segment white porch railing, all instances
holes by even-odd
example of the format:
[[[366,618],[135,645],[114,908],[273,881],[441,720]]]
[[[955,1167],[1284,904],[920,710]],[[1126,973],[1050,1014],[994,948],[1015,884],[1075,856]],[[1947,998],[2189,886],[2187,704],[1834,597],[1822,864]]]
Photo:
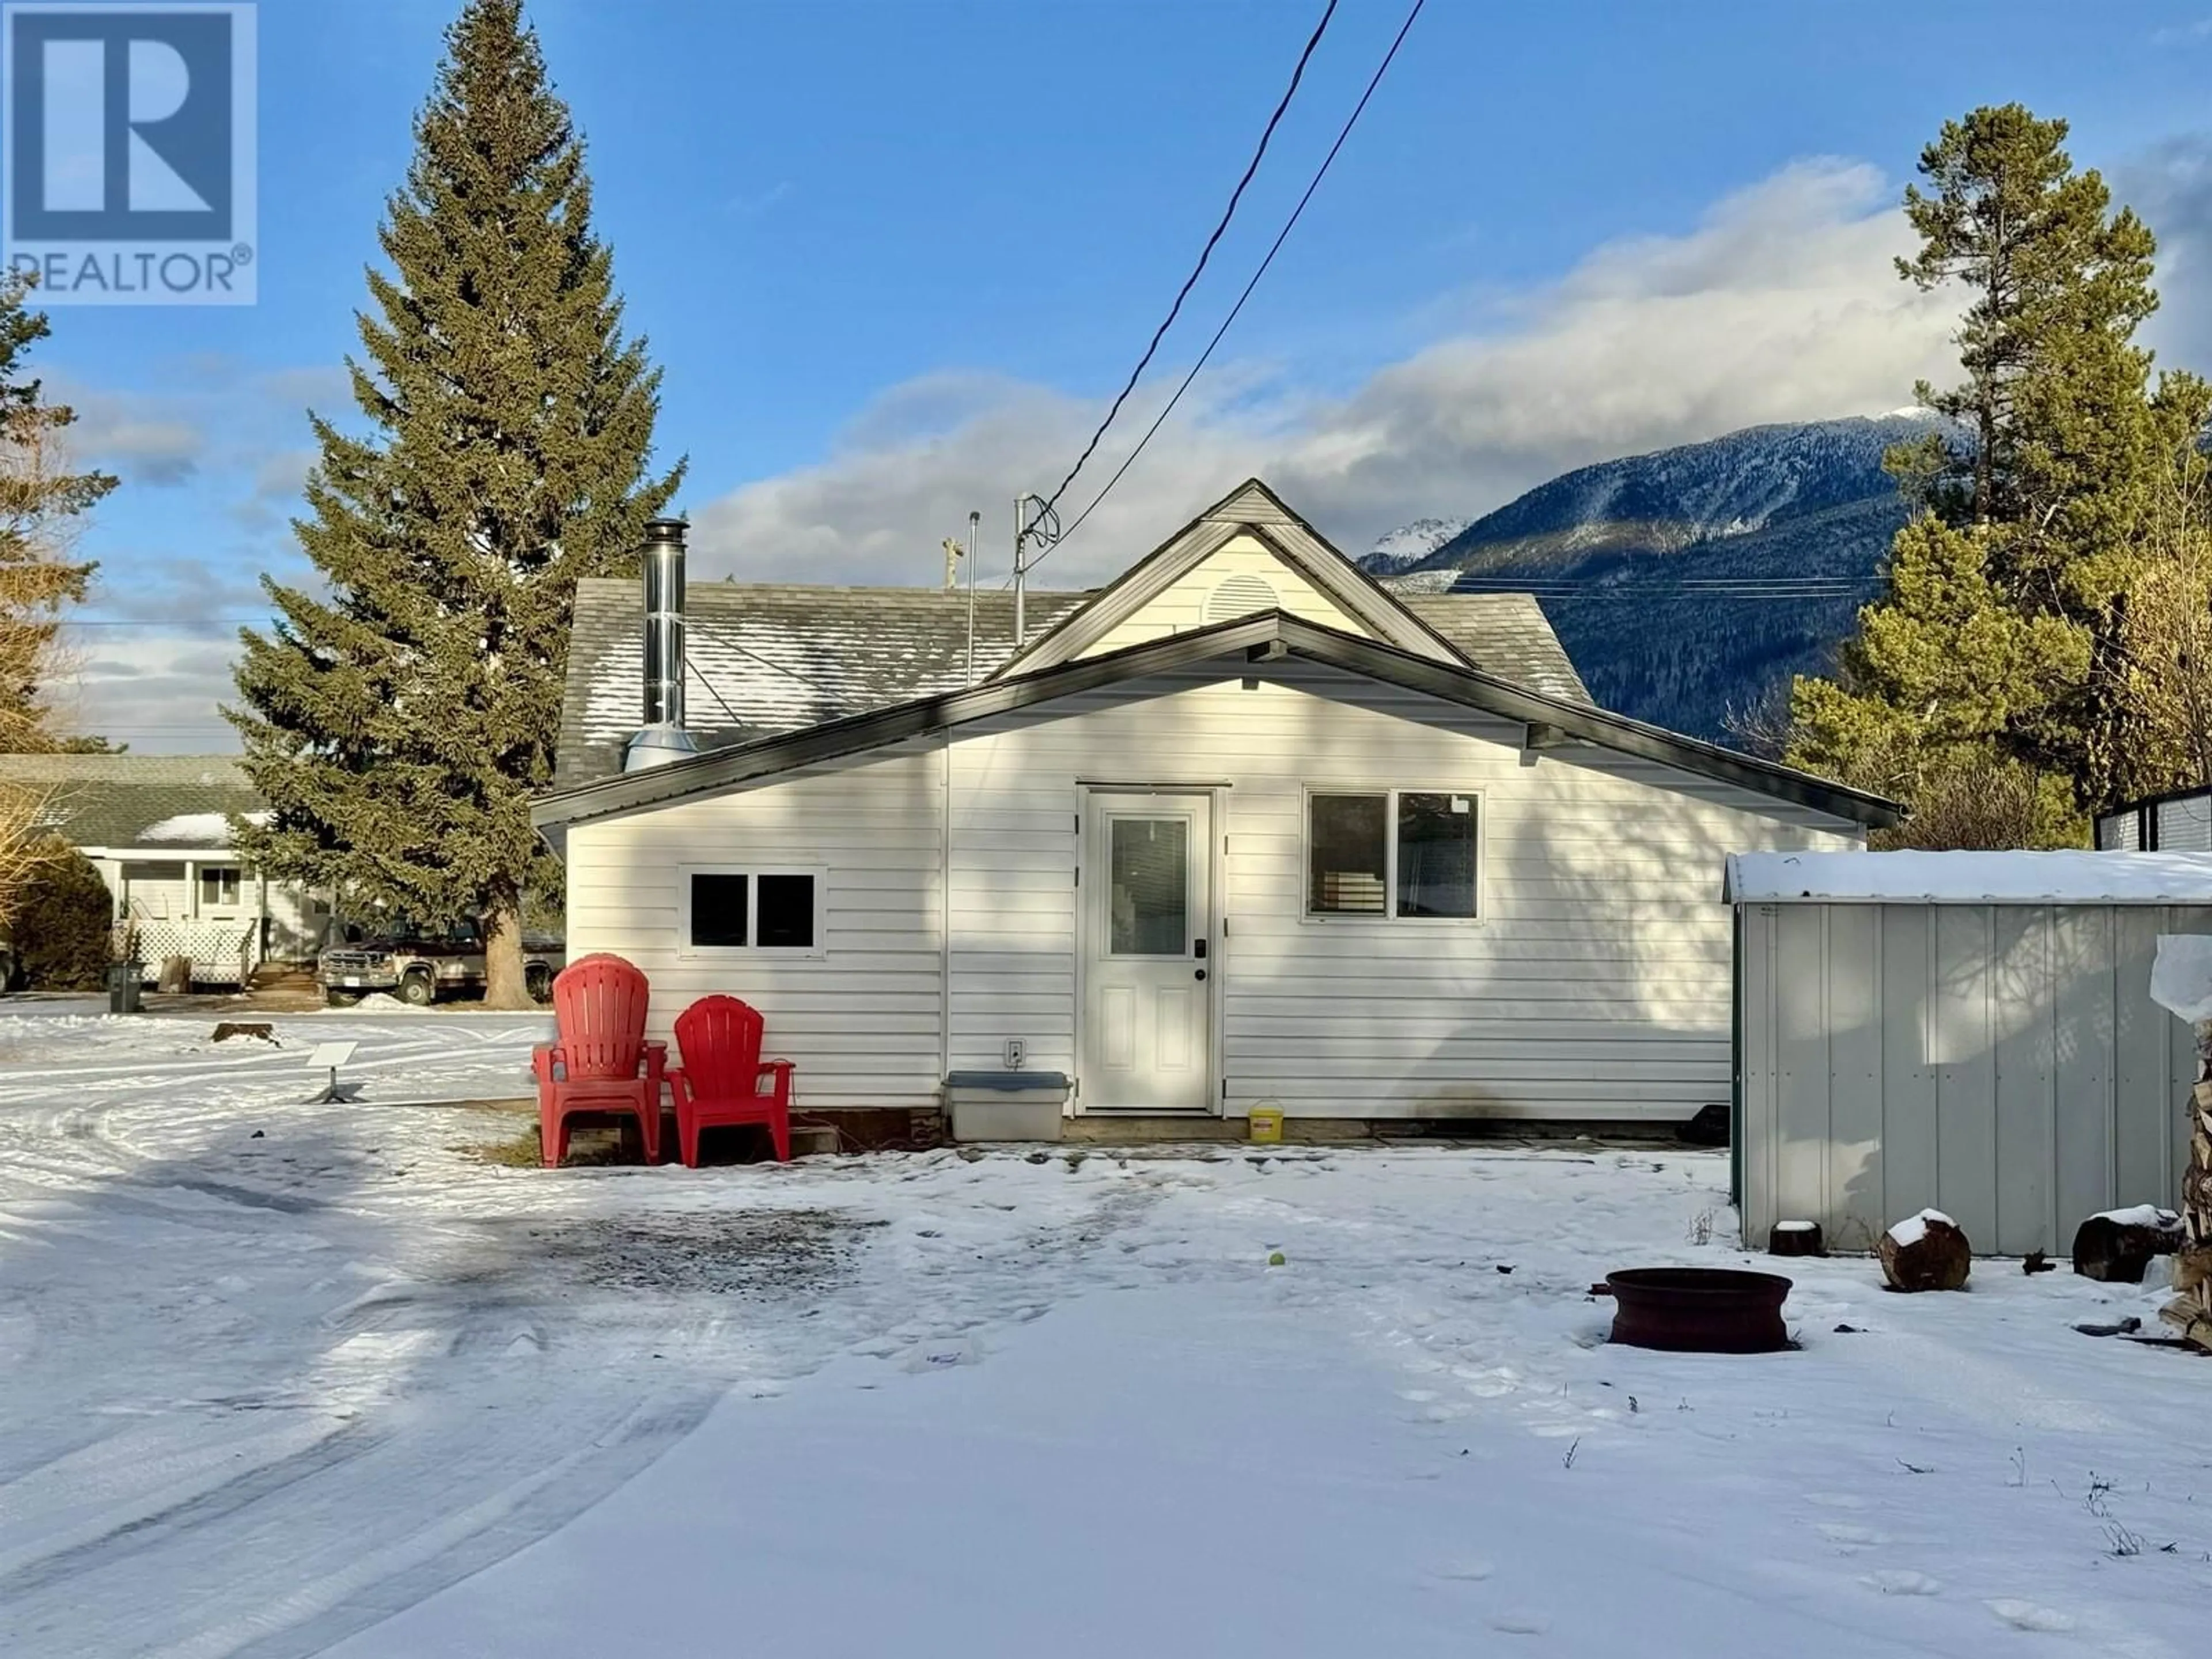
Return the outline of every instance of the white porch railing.
[[[118,953],[131,943],[127,936],[135,934],[137,955],[143,965],[144,983],[157,983],[163,963],[173,957],[190,957],[194,983],[244,986],[259,964],[261,927],[258,916],[228,921],[160,920],[126,918],[116,923],[114,946]]]

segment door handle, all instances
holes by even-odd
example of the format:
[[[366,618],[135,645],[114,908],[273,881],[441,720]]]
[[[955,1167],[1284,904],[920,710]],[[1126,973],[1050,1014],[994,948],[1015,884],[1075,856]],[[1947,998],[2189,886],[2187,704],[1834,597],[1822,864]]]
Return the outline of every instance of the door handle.
[[[1206,970],[1201,967],[1194,971],[1194,980],[1203,982],[1206,978]]]

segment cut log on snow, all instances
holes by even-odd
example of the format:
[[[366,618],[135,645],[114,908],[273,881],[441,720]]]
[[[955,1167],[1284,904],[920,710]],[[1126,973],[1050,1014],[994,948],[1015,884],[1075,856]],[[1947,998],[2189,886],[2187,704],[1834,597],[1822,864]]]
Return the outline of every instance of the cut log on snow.
[[[1825,1254],[1824,1235],[1818,1223],[1802,1220],[1787,1220],[1776,1223],[1770,1231],[1768,1248],[1770,1254],[1780,1256],[1819,1256]]]
[[[2193,1346],[2212,1353],[2212,1082],[2200,1081],[2191,1091],[2188,1106],[2191,1156],[2183,1185],[2182,1239],[2174,1269],[2175,1296],[2161,1310],[2161,1319]],[[2212,1020],[2197,1024],[2201,1075],[2212,1075]]]
[[[2192,1346],[2212,1353],[2212,939],[2202,935],[2160,936],[2153,965],[2151,994],[2160,1006],[2192,1024],[2198,1053],[2198,1079],[2184,1107],[2190,1155],[2181,1193],[2182,1248],[2176,1261],[2175,1296],[2160,1310],[2160,1317]]]
[[[2142,1283],[2150,1262],[2158,1256],[2176,1254],[2185,1243],[2180,1216],[2177,1212],[2146,1205],[2095,1215],[2081,1224],[2073,1243],[2073,1264],[2075,1273],[2101,1282]]]
[[[1972,1249],[1966,1235],[1948,1216],[1929,1208],[1891,1226],[1880,1239],[1878,1251],[1885,1276],[1891,1288],[1902,1291],[1954,1291],[1963,1287],[1971,1270]]]

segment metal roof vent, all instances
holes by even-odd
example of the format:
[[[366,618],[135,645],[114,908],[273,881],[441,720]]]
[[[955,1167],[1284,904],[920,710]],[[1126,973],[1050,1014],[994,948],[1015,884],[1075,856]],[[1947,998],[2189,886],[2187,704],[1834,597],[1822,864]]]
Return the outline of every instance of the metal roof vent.
[[[686,656],[684,634],[686,524],[680,520],[656,519],[647,523],[641,551],[645,618],[642,659],[642,726],[630,739],[624,752],[624,771],[638,771],[697,752],[697,744],[685,728],[684,696]]]
[[[1279,598],[1274,587],[1266,579],[1252,574],[1236,574],[1224,578],[1208,596],[1203,612],[1204,623],[1209,626],[1281,608]]]

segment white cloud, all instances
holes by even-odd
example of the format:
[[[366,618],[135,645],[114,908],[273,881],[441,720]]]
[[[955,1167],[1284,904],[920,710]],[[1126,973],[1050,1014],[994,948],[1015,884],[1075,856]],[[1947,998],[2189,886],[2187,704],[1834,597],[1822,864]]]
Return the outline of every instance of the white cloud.
[[[1096,518],[1046,566],[1052,583],[1096,580],[1125,566],[1205,503],[1257,471],[1352,550],[1398,524],[1424,515],[1474,516],[1569,468],[1761,423],[1882,412],[1907,402],[1916,377],[1944,375],[1954,302],[1900,282],[1891,262],[1909,243],[1891,185],[1872,167],[1826,159],[1799,163],[1718,204],[1687,234],[1624,239],[1595,250],[1553,285],[1489,304],[1480,322],[1380,370],[1346,398],[1316,400],[1248,365],[1204,378]],[[894,389],[854,425],[838,450],[817,465],[739,488],[696,514],[702,574],[927,584],[941,568],[940,538],[961,532],[971,506],[986,511],[985,571],[1004,571],[1012,495],[1057,482],[1103,408],[1039,386],[944,374]],[[1169,379],[1142,389],[1067,499],[1068,519],[1116,467],[1175,384]]]
[[[57,397],[72,408],[77,418],[66,434],[70,454],[89,465],[110,469],[132,483],[168,486],[182,483],[197,471],[207,452],[207,439],[201,424],[181,412],[172,400],[137,393],[79,391],[57,386]]]

